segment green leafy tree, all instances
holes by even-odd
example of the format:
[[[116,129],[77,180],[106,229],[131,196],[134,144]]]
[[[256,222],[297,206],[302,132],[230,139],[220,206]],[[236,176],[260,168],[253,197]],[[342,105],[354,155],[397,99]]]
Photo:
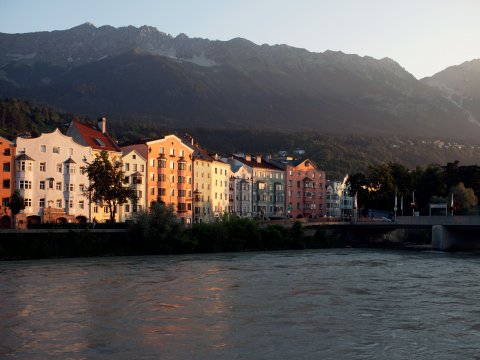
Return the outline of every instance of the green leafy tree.
[[[9,199],[7,206],[10,208],[13,219],[12,223],[12,227],[15,228],[16,226],[16,217],[25,207],[24,199],[16,189]]]
[[[110,160],[106,151],[102,151],[101,153],[96,155],[95,159],[92,163],[82,167],[82,171],[87,174],[90,181],[90,185],[86,191],[87,195],[92,202],[106,204],[109,210],[111,223],[115,221],[117,206],[121,206],[129,200],[136,198],[135,191],[124,184],[125,173],[122,169],[122,161],[116,158]]]
[[[152,203],[150,211],[139,211],[131,228],[131,233],[137,238],[142,239],[146,243],[148,251],[152,253],[170,253],[179,251],[182,246],[182,236],[183,225],[179,221],[171,207],[159,202]]]
[[[473,208],[477,206],[478,200],[472,188],[466,188],[463,183],[460,183],[450,188],[450,193],[449,200],[453,194],[454,206],[454,210],[459,212],[461,214],[468,214]]]

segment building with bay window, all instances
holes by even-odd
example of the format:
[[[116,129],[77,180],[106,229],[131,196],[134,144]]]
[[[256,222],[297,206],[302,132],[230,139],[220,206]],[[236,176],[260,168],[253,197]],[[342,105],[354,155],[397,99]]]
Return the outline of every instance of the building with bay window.
[[[77,143],[70,137],[62,134],[57,128],[54,132],[43,134],[36,138],[17,138],[16,142],[17,152],[15,159],[15,185],[25,202],[25,208],[20,215],[18,224],[26,223],[35,224],[49,222],[85,222],[90,220],[89,200],[85,193],[89,183],[88,177],[80,170],[86,163],[93,161],[92,149],[88,146],[84,146]]]

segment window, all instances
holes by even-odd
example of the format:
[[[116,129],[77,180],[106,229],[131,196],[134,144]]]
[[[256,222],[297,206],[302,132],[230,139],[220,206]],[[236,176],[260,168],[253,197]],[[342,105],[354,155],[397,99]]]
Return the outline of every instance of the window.
[[[125,208],[124,208],[126,213],[130,212],[130,205],[129,204],[125,204]]]
[[[5,156],[9,156],[11,155],[10,148],[5,148],[4,150],[4,154]]]
[[[125,171],[129,171],[130,169],[130,164],[129,163],[125,163]]]
[[[23,172],[27,170],[27,162],[25,161],[20,161],[17,163],[17,167],[18,171],[19,171]]]
[[[57,199],[56,202],[56,207],[58,208],[62,208],[62,201],[61,199]]]
[[[62,190],[62,183],[60,182],[56,182],[56,190]]]
[[[41,172],[45,172],[46,170],[46,162],[41,162],[43,163],[40,163],[39,169]]]
[[[10,179],[4,179],[3,182],[3,188],[6,189],[10,189]]]
[[[96,206],[93,206],[93,211],[94,213],[98,213],[98,206],[94,205]]]
[[[71,164],[69,165],[67,165],[67,169],[68,173],[73,174],[75,173],[75,165]]]
[[[73,200],[69,200],[68,204],[69,202],[69,208],[73,208],[74,207],[73,202]]]
[[[79,184],[79,192],[83,193],[85,190],[85,185],[83,184]]]
[[[186,168],[186,163],[184,162],[179,162],[178,165],[178,170],[185,170]]]
[[[73,148],[69,148],[68,151],[68,155],[72,156],[73,154]]]
[[[164,196],[166,195],[166,189],[164,188],[159,188],[159,195]]]
[[[74,192],[74,184],[69,184],[69,192]]]
[[[161,168],[166,168],[166,160],[162,159],[161,159],[159,160],[158,161],[158,167]]]
[[[3,163],[3,171],[6,172],[10,172],[10,162],[7,162]]]
[[[150,188],[150,195],[155,195],[155,188],[151,187],[153,188]]]
[[[62,173],[62,164],[60,163],[56,165],[57,172]]]
[[[39,207],[45,207],[45,199],[43,198],[42,197],[39,201]]]
[[[178,197],[186,197],[186,190],[178,190]]]
[[[85,204],[84,200],[80,200],[79,203],[79,207],[80,209],[84,209],[85,205]]]
[[[24,180],[20,180],[19,185],[19,189],[31,189],[32,183],[31,181]]]
[[[39,184],[39,189],[41,190],[45,190],[45,181],[40,181]]]
[[[141,164],[140,167],[141,170],[139,171],[144,172],[145,170],[145,165],[143,164]]]
[[[175,151],[172,147],[170,150],[170,156],[175,156]]]
[[[45,153],[46,151],[46,145],[40,145],[40,152],[41,152]]]
[[[175,169],[175,162],[174,161],[170,161],[170,169]]]
[[[104,206],[103,208],[103,212],[106,214],[109,213],[108,206]]]
[[[54,146],[52,150],[54,152],[52,153],[59,154],[60,154],[60,147],[56,146]]]
[[[266,183],[261,182],[259,183],[258,184],[258,189],[261,190],[265,190],[266,188]]]
[[[160,147],[159,152],[159,154],[164,154],[165,152],[165,151],[164,147]]]
[[[30,198],[26,198],[25,197],[24,202],[25,207],[31,207],[32,205],[32,200]]]

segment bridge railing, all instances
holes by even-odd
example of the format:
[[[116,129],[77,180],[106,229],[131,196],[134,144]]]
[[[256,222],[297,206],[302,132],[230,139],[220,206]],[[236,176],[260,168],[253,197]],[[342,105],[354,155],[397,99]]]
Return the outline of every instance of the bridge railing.
[[[397,224],[406,225],[480,225],[480,216],[397,216],[396,221]]]

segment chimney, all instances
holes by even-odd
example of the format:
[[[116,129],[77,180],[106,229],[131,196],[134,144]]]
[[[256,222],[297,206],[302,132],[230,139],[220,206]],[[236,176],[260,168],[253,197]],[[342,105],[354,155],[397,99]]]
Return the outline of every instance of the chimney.
[[[261,155],[256,155],[256,161],[257,163],[261,163],[262,162],[262,158]]]
[[[245,160],[247,161],[251,161],[251,154],[247,153],[245,155]]]
[[[107,121],[106,117],[102,117],[97,120],[97,126],[99,130],[103,133],[106,133],[106,121]]]

